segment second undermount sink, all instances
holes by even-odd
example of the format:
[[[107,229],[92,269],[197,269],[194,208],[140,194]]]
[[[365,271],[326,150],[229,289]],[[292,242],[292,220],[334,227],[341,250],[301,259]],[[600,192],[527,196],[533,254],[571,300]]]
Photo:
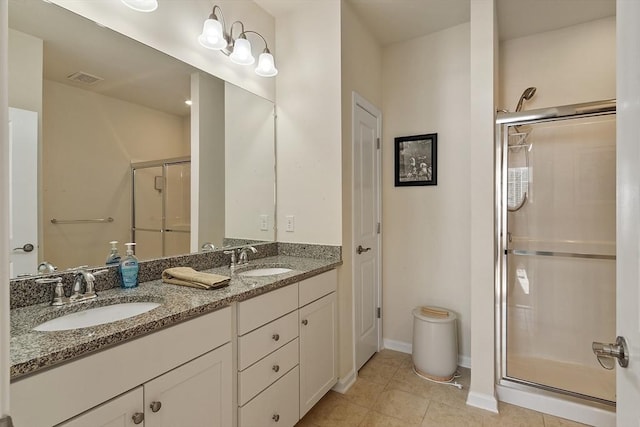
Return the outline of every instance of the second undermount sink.
[[[84,328],[109,323],[139,315],[158,307],[161,304],[153,302],[129,302],[94,308],[73,313],[50,320],[40,324],[33,330],[46,332],[72,330],[80,328]]]
[[[238,275],[248,277],[259,277],[275,275],[286,273],[293,271],[293,270],[289,268],[279,267],[268,267],[266,268],[257,268],[244,271],[238,273]]]

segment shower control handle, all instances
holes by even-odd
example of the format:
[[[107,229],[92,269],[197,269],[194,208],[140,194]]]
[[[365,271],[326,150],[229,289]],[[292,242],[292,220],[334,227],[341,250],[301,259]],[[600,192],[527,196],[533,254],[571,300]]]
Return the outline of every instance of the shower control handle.
[[[629,353],[628,346],[624,337],[618,336],[615,343],[610,343],[592,342],[592,349],[602,367],[609,370],[613,369],[614,363],[609,363],[611,359],[617,359],[619,365],[623,368],[629,367]]]

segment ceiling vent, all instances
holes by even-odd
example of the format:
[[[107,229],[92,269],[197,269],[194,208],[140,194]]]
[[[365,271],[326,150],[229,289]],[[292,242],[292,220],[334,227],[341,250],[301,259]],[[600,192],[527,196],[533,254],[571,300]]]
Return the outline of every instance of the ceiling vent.
[[[88,85],[93,85],[105,79],[94,75],[93,75],[80,71],[81,72],[76,72],[67,76],[67,79],[77,83]]]

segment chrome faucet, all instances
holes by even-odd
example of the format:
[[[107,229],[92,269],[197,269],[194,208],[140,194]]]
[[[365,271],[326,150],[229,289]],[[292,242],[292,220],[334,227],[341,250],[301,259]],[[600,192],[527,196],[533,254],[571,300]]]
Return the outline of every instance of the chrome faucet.
[[[215,245],[213,243],[209,242],[205,242],[201,247],[201,250],[204,251],[212,251],[216,249]]]
[[[236,253],[235,249],[230,249],[232,250],[226,250],[223,252],[224,254],[231,255],[230,265],[230,269],[232,273],[234,271],[237,265],[236,262]]]
[[[254,246],[246,245],[238,250],[239,252],[239,256],[238,265],[244,265],[248,263],[248,254],[247,256],[248,251],[250,251],[255,254],[256,252],[257,254],[257,250]]]
[[[87,271],[87,266],[82,266],[74,269],[75,273],[74,281],[72,290],[72,294],[69,298],[69,302],[77,302],[92,299],[97,297],[97,293],[95,291],[95,276],[105,274],[109,271],[107,269],[93,272]],[[81,294],[83,280],[85,284],[85,292]]]
[[[51,304],[53,306],[60,306],[65,305],[70,303],[69,298],[65,297],[64,290],[61,277],[54,277],[50,278],[36,279],[36,283],[41,284],[55,284]]]

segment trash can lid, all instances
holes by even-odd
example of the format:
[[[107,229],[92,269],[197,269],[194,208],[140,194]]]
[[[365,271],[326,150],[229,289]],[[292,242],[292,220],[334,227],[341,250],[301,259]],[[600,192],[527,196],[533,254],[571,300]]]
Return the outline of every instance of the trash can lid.
[[[455,313],[447,309],[439,307],[431,306],[423,306],[421,307],[416,307],[413,311],[413,316],[417,318],[425,321],[438,323],[441,322],[450,322],[456,319],[457,317]]]

